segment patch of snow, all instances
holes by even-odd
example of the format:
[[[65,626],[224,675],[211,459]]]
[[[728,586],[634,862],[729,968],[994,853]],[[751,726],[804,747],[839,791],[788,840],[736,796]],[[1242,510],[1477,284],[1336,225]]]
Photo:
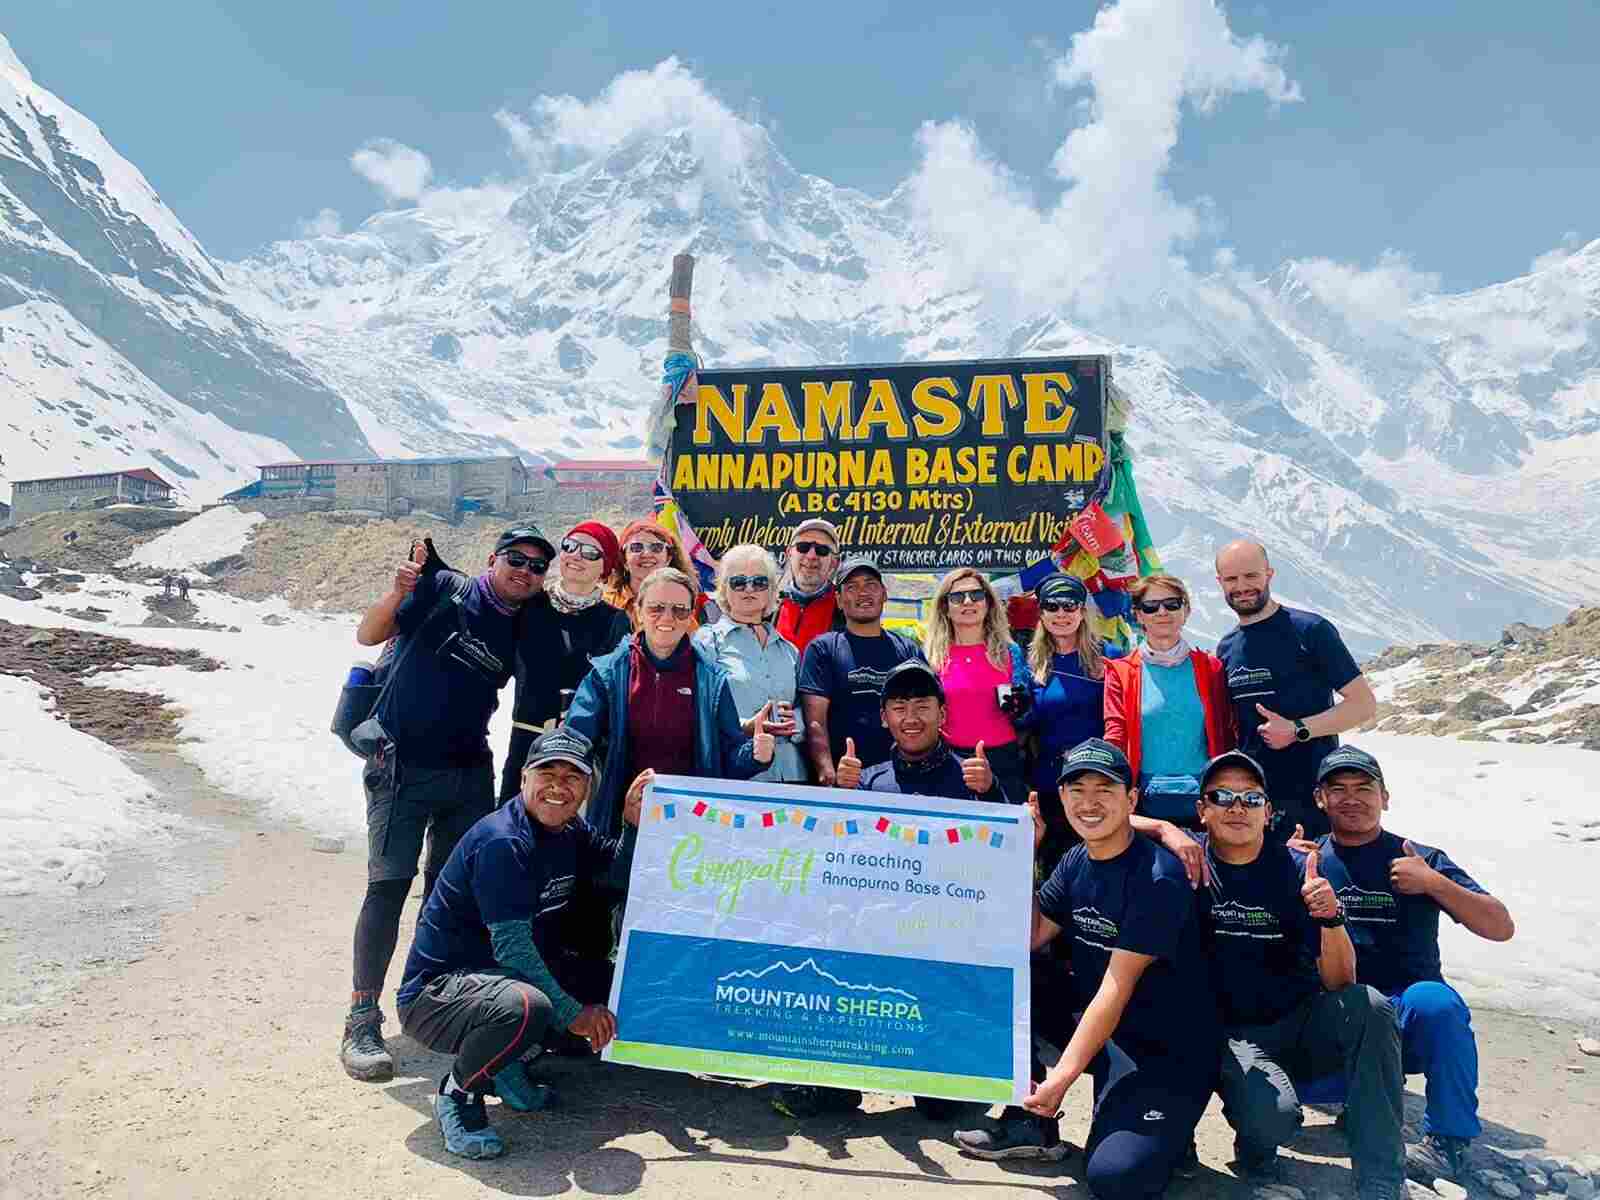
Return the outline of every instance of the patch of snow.
[[[230,504],[211,509],[169,530],[137,549],[122,565],[174,570],[206,564],[241,552],[248,543],[251,530],[266,519],[262,513],[242,511]]]
[[[4,738],[0,738],[0,829],[0,897],[47,891],[69,892],[103,883],[107,854],[118,844],[155,831],[160,822],[144,806],[154,795],[149,785],[126,765],[119,754],[97,739],[74,729],[56,713],[49,692],[31,680],[0,674],[0,709],[6,713]]]

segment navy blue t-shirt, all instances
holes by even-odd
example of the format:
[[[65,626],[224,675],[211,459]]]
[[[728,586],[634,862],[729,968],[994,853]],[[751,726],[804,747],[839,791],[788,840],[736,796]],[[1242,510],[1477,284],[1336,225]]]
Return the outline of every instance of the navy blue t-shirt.
[[[828,729],[833,760],[844,756],[846,737],[854,739],[858,759],[867,767],[888,760],[893,743],[881,720],[881,695],[886,676],[895,665],[913,658],[924,660],[922,651],[913,640],[888,630],[875,637],[863,637],[844,631],[828,631],[814,638],[806,649],[797,683],[797,692],[825,697],[829,700]]]
[[[1357,979],[1387,995],[1396,995],[1415,982],[1443,982],[1438,941],[1439,914],[1444,911],[1430,896],[1399,893],[1390,884],[1390,863],[1404,854],[1404,838],[1383,830],[1375,840],[1360,846],[1343,846],[1327,835],[1319,840],[1321,875],[1330,882],[1344,907],[1348,929],[1357,951]],[[1483,888],[1440,850],[1414,841],[1412,846],[1431,868],[1467,890],[1487,895]]]
[[[631,861],[629,839],[604,838],[580,817],[552,831],[529,818],[520,793],[474,824],[455,846],[419,916],[396,1002],[403,1006],[411,1002],[433,978],[450,972],[488,969],[496,966],[489,926],[507,921],[530,921],[533,943],[549,966],[553,951],[562,945],[572,899],[581,881],[595,881],[619,890]]]
[[[1008,799],[997,778],[987,793],[980,795],[972,792],[966,785],[962,771],[962,758],[945,746],[925,760],[911,764],[892,751],[889,760],[864,769],[858,786],[859,790],[883,793],[932,796],[956,800],[1006,803]]]
[[[1143,1069],[1162,1073],[1178,1084],[1208,1090],[1219,1063],[1221,1031],[1210,978],[1204,961],[1193,894],[1183,867],[1176,856],[1147,838],[1135,836],[1128,850],[1109,860],[1094,860],[1081,844],[1067,851],[1039,892],[1039,911],[1060,927],[1070,942],[1070,961],[1076,989],[1075,1012],[1085,1008],[1098,990],[1114,949],[1127,950],[1157,959],[1143,973],[1113,1035],[1114,1043]]]
[[[1208,853],[1213,883],[1197,892],[1198,909],[1216,993],[1225,1024],[1230,1027],[1272,1024],[1322,988],[1317,966],[1322,935],[1302,901],[1303,861],[1283,844],[1268,840],[1255,860],[1247,864],[1229,864]],[[1207,837],[1200,833],[1195,839],[1207,847]]]
[[[394,744],[401,762],[430,767],[466,766],[491,761],[487,735],[489,718],[497,706],[498,693],[511,676],[516,652],[517,616],[500,613],[482,599],[473,578],[443,570],[421,576],[413,592],[400,603],[395,618],[400,637],[393,649],[399,672],[375,715]],[[450,610],[428,620],[439,599],[453,590],[460,594],[459,615]],[[425,623],[422,643],[408,650],[408,643]]]
[[[1316,771],[1324,757],[1340,744],[1336,736],[1317,737],[1275,751],[1266,746],[1258,731],[1263,719],[1256,709],[1257,703],[1291,721],[1326,711],[1335,701],[1334,693],[1350,684],[1361,672],[1333,624],[1317,614],[1282,606],[1267,620],[1237,627],[1222,637],[1216,652],[1224,667],[1239,734],[1239,747],[1263,765],[1271,801],[1290,831],[1299,822],[1311,838],[1328,831],[1327,819],[1313,801]]]
[[[1089,678],[1083,674],[1078,652],[1054,654],[1049,675],[1044,683],[1032,682],[1033,707],[1021,728],[1036,730],[1040,744],[1032,784],[1042,797],[1056,794],[1060,760],[1063,753],[1086,739],[1104,736],[1104,681]],[[1119,647],[1108,645],[1102,648],[1105,660],[1120,658],[1123,653]]]

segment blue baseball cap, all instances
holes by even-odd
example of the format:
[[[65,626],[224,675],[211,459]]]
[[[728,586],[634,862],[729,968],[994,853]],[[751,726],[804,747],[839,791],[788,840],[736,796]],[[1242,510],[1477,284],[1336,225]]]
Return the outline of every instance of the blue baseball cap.
[[[532,769],[553,762],[566,762],[588,775],[594,775],[594,752],[592,743],[587,737],[565,726],[556,726],[537,737],[530,747],[525,760],[525,769]]]
[[[1322,761],[1317,770],[1316,781],[1319,786],[1331,775],[1341,770],[1354,770],[1362,773],[1384,786],[1384,780],[1380,765],[1375,757],[1353,745],[1341,745],[1329,753]]]
[[[1213,757],[1204,767],[1200,776],[1200,791],[1204,793],[1212,776],[1219,771],[1228,767],[1237,767],[1249,771],[1256,779],[1258,784],[1265,790],[1266,784],[1266,775],[1260,764],[1252,757],[1243,751],[1235,749],[1223,752]]]
[[[1095,773],[1131,789],[1134,785],[1133,773],[1127,757],[1118,747],[1101,738],[1090,738],[1078,744],[1064,755],[1057,782],[1064,783],[1084,773]]]

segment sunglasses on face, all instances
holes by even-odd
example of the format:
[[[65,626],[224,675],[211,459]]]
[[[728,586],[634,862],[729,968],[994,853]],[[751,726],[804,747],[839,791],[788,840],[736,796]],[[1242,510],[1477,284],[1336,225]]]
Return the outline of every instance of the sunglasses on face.
[[[1040,601],[1040,608],[1043,613],[1077,612],[1083,607],[1082,601],[1074,599],[1056,599],[1058,600]]]
[[[835,552],[833,547],[827,544],[813,541],[802,540],[794,543],[792,548],[798,555],[814,555],[819,558],[828,558]]]
[[[564,553],[571,555],[578,555],[591,562],[600,562],[604,557],[604,552],[597,546],[570,538],[566,538],[560,544],[560,550]]]
[[[1237,802],[1247,809],[1259,809],[1267,804],[1268,798],[1264,792],[1257,790],[1240,792],[1218,787],[1204,793],[1204,798],[1209,805],[1224,809],[1232,808]]]
[[[624,548],[626,553],[637,556],[652,555],[658,556],[667,554],[668,548],[666,543],[658,541],[649,541],[635,540],[626,544]]]
[[[749,591],[756,592],[768,590],[771,582],[769,575],[736,575],[728,578],[728,588],[734,592],[744,592]]]
[[[982,588],[976,588],[958,591],[952,591],[947,594],[947,602],[953,606],[964,606],[976,604],[986,600],[986,595]]]
[[[643,605],[643,610],[649,618],[658,620],[670,611],[674,620],[680,622],[688,619],[693,611],[693,606],[686,604],[670,604],[663,602],[650,602]]]
[[[1168,612],[1180,612],[1184,606],[1184,599],[1176,597],[1171,597],[1150,601],[1138,601],[1135,606],[1140,612],[1149,615],[1164,610]]]
[[[542,558],[530,556],[516,550],[501,551],[501,558],[513,569],[526,569],[536,575],[543,575],[547,573],[549,566],[548,561]]]

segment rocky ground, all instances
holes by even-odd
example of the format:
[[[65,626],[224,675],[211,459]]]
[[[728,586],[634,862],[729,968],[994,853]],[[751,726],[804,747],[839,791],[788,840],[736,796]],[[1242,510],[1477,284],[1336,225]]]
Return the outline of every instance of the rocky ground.
[[[1600,751],[1600,606],[1575,610],[1562,623],[1543,629],[1520,624],[1509,627],[1493,645],[1453,644],[1391,647],[1364,666],[1381,700],[1375,726],[1384,732],[1433,734],[1474,740],[1570,744]]]

